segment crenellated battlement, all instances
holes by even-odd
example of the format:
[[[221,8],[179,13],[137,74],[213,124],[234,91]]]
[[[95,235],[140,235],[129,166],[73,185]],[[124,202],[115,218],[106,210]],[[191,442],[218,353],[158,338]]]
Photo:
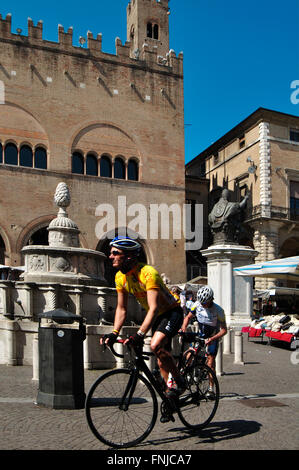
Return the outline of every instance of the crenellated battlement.
[[[28,17],[28,36],[23,35],[21,31],[16,33],[12,33],[11,28],[12,18],[11,14],[7,14],[5,19],[0,13],[0,41],[6,41],[13,42],[18,46],[47,48],[56,51],[83,55],[97,59],[111,58],[115,56],[102,52],[102,35],[101,33],[94,37],[92,32],[88,31],[86,37],[82,39],[81,47],[73,44],[73,27],[69,27],[66,31],[62,25],[58,24],[58,42],[50,41],[43,39],[43,21],[39,20],[35,26],[33,20]],[[177,54],[172,50],[164,57],[159,55],[157,47],[149,41],[144,43],[141,50],[132,55],[132,50],[131,43],[127,40],[123,45],[120,38],[117,37],[115,41],[116,55],[115,57],[133,65],[143,62],[152,67],[170,67],[172,73],[179,74],[183,74],[183,53]],[[159,2],[156,0],[143,0],[143,1],[160,3],[164,6],[168,5],[168,0],[162,0]],[[130,0],[133,2],[138,0]]]

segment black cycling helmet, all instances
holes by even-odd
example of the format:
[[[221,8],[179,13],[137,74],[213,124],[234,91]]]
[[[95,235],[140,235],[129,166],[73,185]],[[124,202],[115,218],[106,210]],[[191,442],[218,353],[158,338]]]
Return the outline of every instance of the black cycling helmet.
[[[111,241],[109,245],[116,248],[120,249],[124,251],[128,251],[132,252],[135,251],[139,252],[141,250],[141,246],[139,242],[136,240],[134,240],[129,237],[121,237],[117,236]]]

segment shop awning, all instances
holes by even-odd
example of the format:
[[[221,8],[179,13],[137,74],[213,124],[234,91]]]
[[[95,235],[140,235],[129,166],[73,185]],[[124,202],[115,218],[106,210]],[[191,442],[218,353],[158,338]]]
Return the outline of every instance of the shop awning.
[[[284,258],[280,259],[248,265],[239,267],[233,269],[235,275],[246,276],[250,276],[254,277],[256,276],[274,278],[290,280],[295,280],[299,281],[299,255],[294,257]]]
[[[256,298],[269,299],[270,297],[281,296],[299,296],[299,290],[298,288],[278,287],[274,287],[264,290],[253,290],[253,297]]]

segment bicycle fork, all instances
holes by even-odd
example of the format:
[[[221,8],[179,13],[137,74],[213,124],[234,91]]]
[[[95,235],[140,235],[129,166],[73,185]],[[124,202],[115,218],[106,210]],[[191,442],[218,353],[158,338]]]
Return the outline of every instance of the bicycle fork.
[[[121,400],[121,402],[119,406],[119,409],[123,411],[127,411],[131,402],[134,393],[136,388],[138,371],[137,370],[133,370],[129,377],[128,383],[125,390],[124,394]]]

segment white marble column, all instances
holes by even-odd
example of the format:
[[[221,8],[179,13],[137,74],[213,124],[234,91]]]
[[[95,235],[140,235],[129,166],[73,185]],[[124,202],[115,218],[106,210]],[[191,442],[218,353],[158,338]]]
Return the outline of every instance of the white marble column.
[[[234,276],[232,268],[253,263],[256,256],[257,252],[249,247],[237,245],[224,245],[212,245],[208,249],[200,251],[207,258],[208,276],[208,283],[214,292],[215,302],[224,309],[228,326],[232,326],[244,324],[248,324],[252,310],[253,305],[252,300],[252,277]]]

